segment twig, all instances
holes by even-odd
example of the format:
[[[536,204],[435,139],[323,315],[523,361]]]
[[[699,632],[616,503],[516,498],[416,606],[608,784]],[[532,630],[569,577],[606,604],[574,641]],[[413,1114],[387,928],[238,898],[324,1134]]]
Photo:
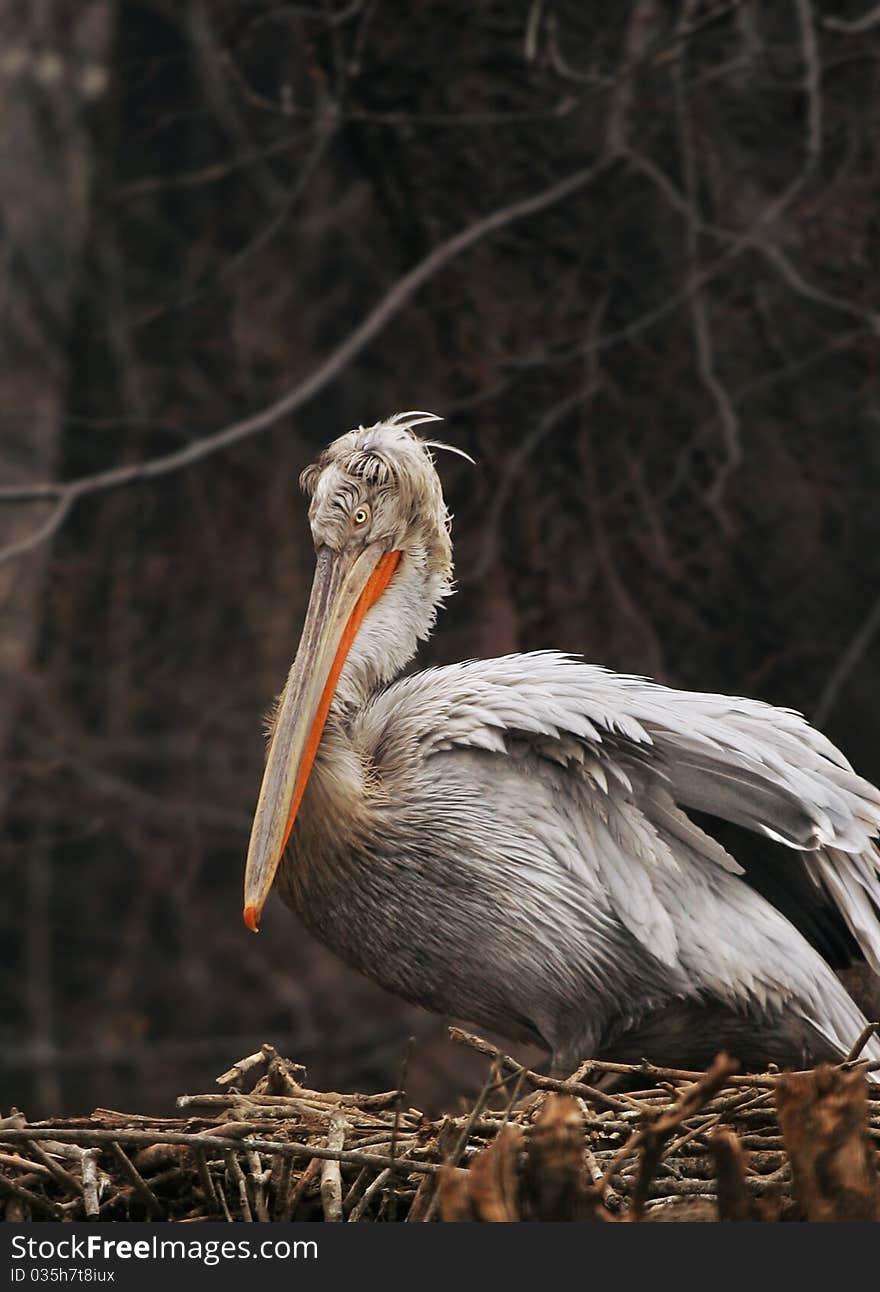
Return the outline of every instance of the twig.
[[[880,597],[878,597],[868,614],[851,640],[832,671],[815,706],[813,720],[817,726],[822,727],[827,721],[846,682],[872,643],[880,628]]]
[[[0,1174],[0,1194],[14,1197],[34,1211],[47,1215],[54,1219],[61,1219],[63,1215],[62,1209],[56,1204],[5,1177]]]
[[[394,1105],[394,1116],[390,1147],[389,1151],[392,1163],[387,1179],[393,1180],[393,1164],[397,1155],[398,1139],[400,1128],[401,1115],[405,1104],[408,1069],[416,1038],[410,1036],[401,1063],[397,1095]],[[395,1196],[392,1189],[390,1205],[392,1212],[390,1219],[394,1221]]]
[[[100,1150],[91,1147],[84,1152],[81,1159],[83,1204],[86,1217],[95,1218],[99,1216],[100,1211],[98,1195],[98,1186],[97,1163]]]
[[[227,1223],[233,1223],[232,1217],[224,1189],[223,1190],[222,1182],[218,1179],[216,1183],[216,1188],[224,1218]]]
[[[220,1085],[236,1084],[249,1072],[255,1068],[266,1064],[267,1060],[263,1049],[240,1060],[229,1069],[215,1079],[215,1084]]]
[[[283,1110],[300,1110],[306,1106],[316,1109],[342,1107],[356,1108],[360,1111],[392,1108],[400,1095],[398,1090],[367,1095],[317,1092],[296,1086],[296,1093],[279,1095],[252,1092],[247,1094],[229,1092],[220,1094],[210,1093],[178,1096],[175,1104],[181,1108],[225,1108],[248,1107],[260,1110],[260,1115],[266,1115],[266,1110],[274,1108],[283,1114]]]
[[[504,1079],[499,1080],[500,1056],[496,1056],[475,1104],[456,1142],[444,1161],[445,1174],[457,1166],[468,1142],[474,1126],[483,1110],[491,1093],[504,1084]],[[433,1196],[425,1211],[425,1222],[430,1222],[434,1217],[440,1202],[439,1190]],[[458,1029],[450,1029],[451,1032]]]
[[[220,1206],[217,1194],[204,1151],[199,1148],[193,1151],[199,1177],[204,1195],[209,1206],[216,1211]]]
[[[56,500],[57,506],[48,521],[24,539],[0,552],[0,564],[30,549],[57,530],[72,505],[81,498],[140,481],[153,480],[188,467],[265,430],[296,411],[336,378],[426,283],[454,259],[487,236],[560,203],[588,185],[609,167],[612,159],[603,156],[593,165],[576,171],[539,192],[494,210],[438,245],[406,274],[402,275],[363,320],[307,377],[278,399],[257,412],[170,453],[137,463],[127,464],[65,482],[38,482],[22,486],[0,487],[0,502]]]
[[[270,1219],[266,1194],[266,1184],[271,1175],[271,1171],[264,1171],[260,1156],[256,1151],[248,1150],[246,1154],[251,1179],[253,1183],[254,1205],[257,1221],[261,1223],[269,1223]]]
[[[389,1167],[375,1177],[352,1210],[348,1218],[350,1223],[357,1223],[362,1219],[374,1197],[391,1181],[393,1169]]]
[[[298,1207],[308,1188],[313,1181],[320,1176],[322,1162],[319,1158],[313,1157],[298,1178],[293,1188],[283,1202],[279,1220],[288,1221],[295,1219]]]
[[[822,76],[812,0],[795,0],[801,36],[801,45],[804,68],[804,90],[807,103],[807,170],[812,171],[819,160],[822,144]]]
[[[425,1175],[422,1178],[414,1195],[405,1223],[420,1223],[426,1218],[428,1209],[430,1207],[435,1185],[435,1177]]]
[[[64,494],[58,500],[43,523],[19,540],[12,542],[0,550],[0,566],[12,561],[36,548],[55,535],[65,520],[75,499],[74,494]]]
[[[316,1158],[353,1164],[374,1166],[382,1169],[392,1164],[390,1157],[347,1149],[337,1153],[323,1147],[287,1142],[250,1138],[239,1141],[207,1134],[199,1135],[184,1132],[135,1130],[122,1127],[110,1130],[90,1129],[68,1129],[63,1127],[41,1128],[30,1126],[26,1129],[12,1129],[0,1130],[0,1142],[18,1142],[24,1139],[49,1139],[86,1145],[110,1143],[114,1140],[146,1146],[161,1144],[181,1145],[190,1149],[215,1149],[222,1153],[249,1148],[268,1154],[277,1154],[302,1159]],[[441,1168],[432,1162],[412,1161],[407,1163],[407,1171],[422,1174],[437,1174]]]
[[[144,1202],[150,1214],[154,1216],[162,1216],[162,1209],[154,1193],[118,1142],[113,1140],[110,1145],[110,1151],[120,1168],[123,1174]]]
[[[325,1161],[321,1173],[321,1193],[325,1222],[339,1222],[343,1221],[342,1206],[342,1184],[339,1160],[334,1157]],[[341,1114],[334,1113],[331,1117],[327,1140],[327,1148],[337,1155],[343,1149],[347,1124]]]
[[[26,1141],[27,1148],[36,1158],[64,1187],[73,1196],[79,1197],[81,1193],[80,1185],[74,1177],[59,1164],[34,1141]]]
[[[717,369],[709,315],[700,281],[701,277],[697,166],[693,140],[691,114],[686,110],[682,80],[683,44],[671,68],[684,184],[687,199],[685,237],[688,266],[688,282],[692,284],[689,301],[698,371],[703,385],[715,405],[722,430],[726,455],[724,463],[716,473],[709,495],[719,518],[726,527],[730,524],[722,507],[722,496],[726,481],[742,460],[739,419],[733,403]],[[693,0],[689,0],[683,10],[679,25],[680,32],[689,23],[694,7]]]
[[[715,1060],[711,1068],[692,1085],[683,1090],[678,1097],[665,1111],[655,1115],[633,1134],[614,1156],[605,1173],[605,1185],[609,1183],[619,1164],[639,1148],[644,1148],[633,1198],[632,1210],[635,1218],[639,1218],[647,1198],[647,1193],[667,1138],[680,1123],[704,1107],[734,1071],[735,1065],[726,1055],[720,1055]]]
[[[523,1073],[525,1079],[538,1089],[586,1097],[606,1107],[618,1110],[629,1109],[639,1112],[643,1111],[641,1105],[625,1095],[613,1095],[579,1081],[555,1079],[524,1068],[511,1057],[482,1039],[456,1027],[449,1027],[449,1035],[452,1040],[498,1060],[501,1066],[514,1073]],[[703,1074],[697,1073],[692,1075],[696,1078]],[[636,1065],[632,1070],[640,1071]]]
[[[343,1202],[343,1211],[346,1217],[350,1214],[362,1197],[371,1179],[371,1172],[364,1166],[359,1173],[345,1195]]]
[[[16,1153],[0,1153],[0,1165],[26,1171],[33,1175],[51,1176],[53,1174],[48,1167],[41,1163]],[[79,1196],[79,1188],[77,1187],[77,1196]]]
[[[858,18],[850,20],[831,16],[823,17],[822,22],[825,27],[849,35],[857,35],[865,33],[880,23],[880,4]]]
[[[249,1223],[253,1223],[253,1216],[248,1195],[247,1182],[236,1153],[234,1149],[228,1149],[223,1153],[230,1182],[236,1186],[239,1195],[242,1220]]]
[[[880,1038],[880,1022],[870,1022],[863,1029],[856,1041],[847,1055],[846,1060],[847,1064],[853,1062],[859,1057],[871,1036],[876,1034]]]

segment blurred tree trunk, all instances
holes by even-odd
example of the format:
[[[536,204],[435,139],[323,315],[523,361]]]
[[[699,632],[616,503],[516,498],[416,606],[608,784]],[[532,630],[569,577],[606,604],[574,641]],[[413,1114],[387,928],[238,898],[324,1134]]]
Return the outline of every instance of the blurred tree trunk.
[[[0,0],[0,121],[0,246],[4,288],[0,302],[0,405],[4,410],[5,428],[0,440],[0,479],[10,484],[46,479],[55,473],[67,392],[71,326],[89,228],[91,178],[95,144],[92,109],[106,86],[106,62],[113,15],[113,0]],[[0,566],[0,767],[13,757],[15,725],[28,707],[28,694],[33,686],[49,545],[40,541],[28,550],[28,538],[52,520],[50,504],[21,503],[0,510],[0,553],[23,544],[23,551]],[[51,850],[46,841],[46,821],[37,819],[26,857],[24,977],[23,993],[33,1058],[36,1095],[44,1107],[58,1106],[60,1096],[55,1049],[56,1037],[51,926],[52,888]],[[13,776],[0,776],[0,815],[4,813]]]
[[[56,460],[66,392],[69,329],[88,228],[91,166],[94,144],[88,111],[107,83],[105,65],[113,12],[113,0],[0,0],[0,117],[4,124],[0,140],[0,255],[3,267],[3,291],[0,300],[0,398],[5,424],[0,443],[0,479],[12,485],[51,477]],[[48,554],[47,545],[41,544],[0,566],[0,613],[4,627],[0,648],[0,759],[8,755],[11,733],[30,675]],[[47,504],[6,506],[0,513],[0,551],[24,541],[50,518]],[[10,782],[0,777],[0,811]]]

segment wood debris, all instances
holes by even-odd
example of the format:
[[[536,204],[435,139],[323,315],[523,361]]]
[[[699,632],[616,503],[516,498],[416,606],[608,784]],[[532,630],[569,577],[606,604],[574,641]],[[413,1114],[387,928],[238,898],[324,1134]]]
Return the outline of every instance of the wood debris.
[[[372,1094],[321,1092],[307,1087],[305,1070],[266,1047],[233,1065],[217,1081],[225,1090],[179,1097],[180,1117],[165,1119],[98,1108],[90,1117],[31,1123],[13,1108],[0,1121],[0,1209],[7,1220],[101,1220],[407,1222],[476,1220],[490,1223],[541,1220],[620,1223],[636,1220],[880,1220],[880,1087],[865,1077],[880,1066],[858,1060],[801,1073],[740,1074],[724,1055],[704,1074],[639,1064],[585,1063],[565,1082],[530,1071],[480,1038],[452,1029],[453,1040],[486,1054],[490,1061],[486,1083],[469,1112],[432,1121],[407,1104],[404,1089]]]

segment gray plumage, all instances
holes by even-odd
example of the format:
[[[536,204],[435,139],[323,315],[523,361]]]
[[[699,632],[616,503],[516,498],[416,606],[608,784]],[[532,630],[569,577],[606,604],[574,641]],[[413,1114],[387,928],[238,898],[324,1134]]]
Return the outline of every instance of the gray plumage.
[[[880,869],[874,839],[880,832],[880,792],[854,772],[841,753],[798,714],[753,700],[674,690],[548,651],[439,667],[394,680],[429,633],[453,575],[447,513],[429,448],[411,429],[430,414],[411,414],[343,435],[304,475],[316,548],[327,556],[362,548],[402,553],[387,589],[367,612],[346,659],[277,881],[282,896],[320,940],[386,989],[429,1008],[549,1048],[555,1069],[571,1069],[585,1056],[608,1052],[685,1062],[729,1045],[747,1062],[792,1062],[845,1053],[866,1022],[827,964],[786,917],[744,881],[739,863],[685,814],[694,809],[762,833],[790,851],[791,867],[805,867],[819,897],[836,907],[870,965],[880,973]],[[369,518],[364,531],[353,524],[363,511]]]

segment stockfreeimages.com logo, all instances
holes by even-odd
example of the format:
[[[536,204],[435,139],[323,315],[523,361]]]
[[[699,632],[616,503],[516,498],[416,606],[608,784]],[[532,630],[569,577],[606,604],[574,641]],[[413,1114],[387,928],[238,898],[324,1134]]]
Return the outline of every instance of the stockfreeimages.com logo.
[[[12,1259],[18,1261],[163,1260],[193,1261],[213,1266],[224,1260],[264,1259],[269,1260],[305,1259],[316,1260],[318,1256],[317,1241],[311,1240],[266,1239],[256,1243],[245,1239],[234,1240],[162,1239],[158,1235],[136,1240],[106,1238],[92,1234],[82,1237],[72,1236],[55,1239],[40,1239],[18,1235],[12,1237]]]

